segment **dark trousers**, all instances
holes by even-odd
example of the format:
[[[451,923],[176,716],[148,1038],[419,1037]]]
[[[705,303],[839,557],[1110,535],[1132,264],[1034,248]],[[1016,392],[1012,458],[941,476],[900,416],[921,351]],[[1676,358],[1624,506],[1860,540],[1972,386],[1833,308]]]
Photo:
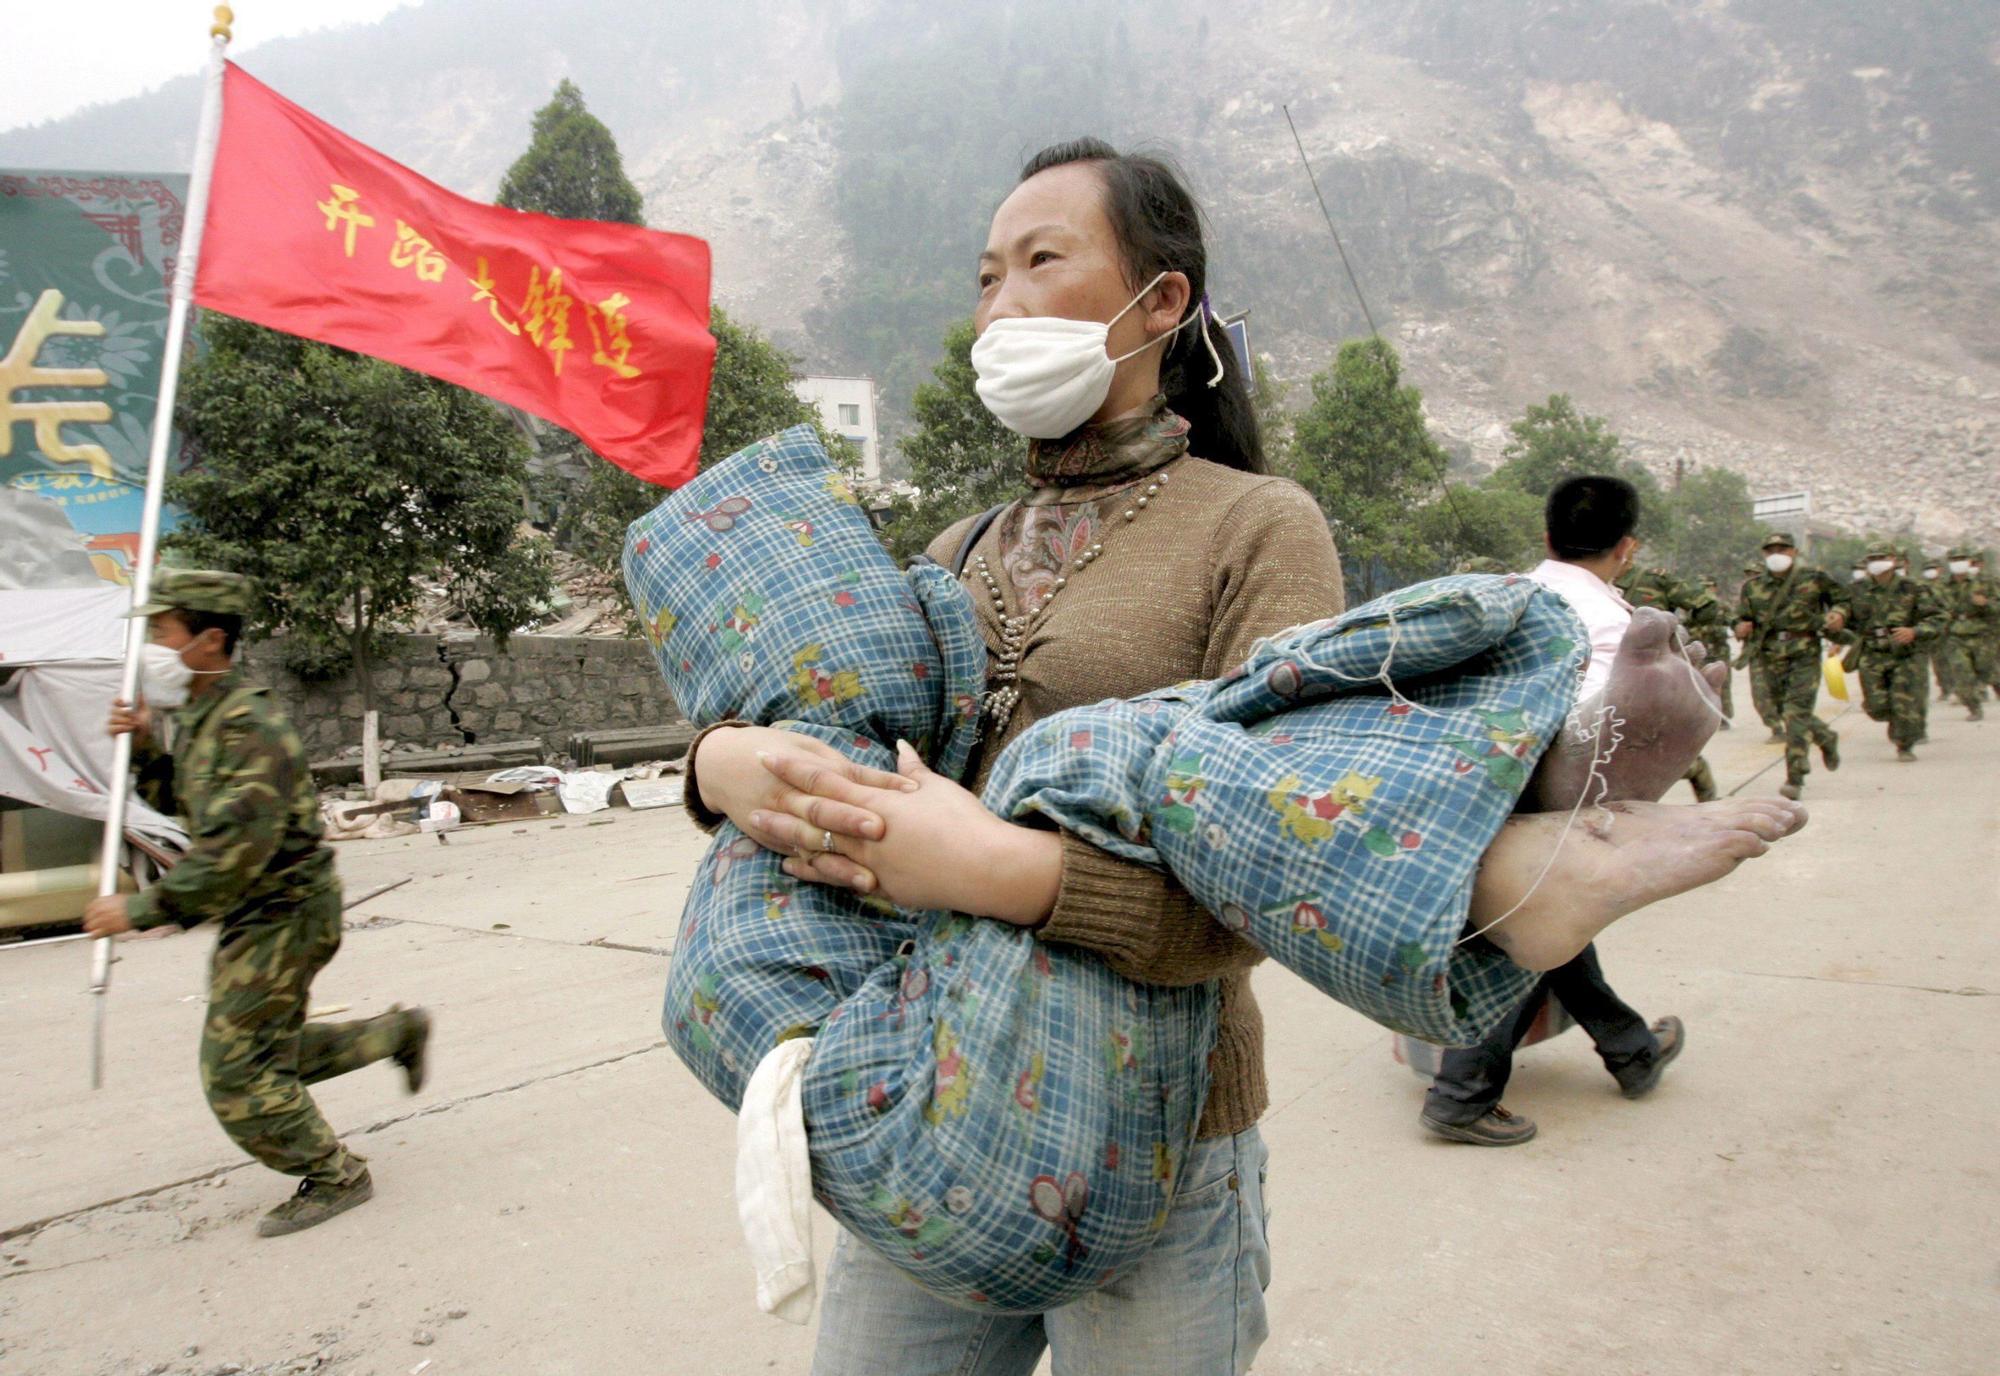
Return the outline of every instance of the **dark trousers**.
[[[1606,981],[1593,944],[1565,965],[1546,972],[1511,1020],[1502,1022],[1479,1046],[1444,1051],[1425,1108],[1431,1116],[1447,1123],[1470,1124],[1499,1104],[1510,1076],[1512,1059],[1547,996],[1553,995],[1592,1039],[1601,1058],[1612,1073],[1656,1056],[1659,1043],[1641,1016],[1619,998]]]

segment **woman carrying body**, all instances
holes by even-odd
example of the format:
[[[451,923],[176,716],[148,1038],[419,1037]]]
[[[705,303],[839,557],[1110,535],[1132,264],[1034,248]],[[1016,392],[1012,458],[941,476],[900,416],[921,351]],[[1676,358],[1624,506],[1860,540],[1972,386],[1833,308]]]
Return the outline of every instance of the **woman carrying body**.
[[[1292,483],[1266,476],[1244,380],[1204,302],[1206,256],[1196,207],[1168,167],[1087,141],[1038,154],[997,214],[980,264],[975,361],[989,407],[1032,438],[1027,474],[1033,490],[973,545],[966,572],[994,660],[984,762],[1037,721],[1061,710],[1227,673],[1266,635],[1340,611],[1339,561],[1316,504]],[[1265,1156],[1255,1125],[1266,1105],[1262,1024],[1247,978],[1259,954],[1192,901],[1170,875],[1117,858],[1068,833],[1006,822],[986,810],[975,792],[909,764],[905,780],[888,780],[790,733],[747,727],[705,733],[689,756],[696,800],[788,860],[791,876],[879,895],[905,908],[949,910],[1034,928],[1041,940],[1089,950],[1126,978],[1158,986],[1220,981],[1223,1013],[1202,1127],[1162,1235],[1143,1259],[1086,1299],[1042,1315],[987,1315],[947,1305],[844,1234],[828,1281],[816,1371],[1029,1371],[1048,1345],[1064,1370],[1244,1371],[1266,1333],[1262,1291],[1269,1275],[1261,1194]],[[1624,808],[1561,851],[1554,817],[1510,821],[1482,870],[1473,916],[1512,914],[1493,937],[1523,966],[1561,963],[1622,912],[1723,873],[1797,823],[1747,806],[1733,810]],[[1102,392],[1008,321],[1109,322],[1100,351],[1114,366]],[[930,553],[945,563],[962,543],[964,525],[941,533]]]

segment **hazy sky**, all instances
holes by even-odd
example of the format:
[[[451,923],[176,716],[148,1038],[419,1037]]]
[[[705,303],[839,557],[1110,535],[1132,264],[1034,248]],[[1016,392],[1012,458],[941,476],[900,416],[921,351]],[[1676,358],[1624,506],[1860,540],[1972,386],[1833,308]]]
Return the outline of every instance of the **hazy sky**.
[[[172,78],[198,71],[204,62],[214,0],[5,0],[0,49],[0,131],[65,115],[86,105],[138,94]],[[309,31],[376,19],[415,0],[242,0],[234,5],[232,56],[253,50],[261,41]]]

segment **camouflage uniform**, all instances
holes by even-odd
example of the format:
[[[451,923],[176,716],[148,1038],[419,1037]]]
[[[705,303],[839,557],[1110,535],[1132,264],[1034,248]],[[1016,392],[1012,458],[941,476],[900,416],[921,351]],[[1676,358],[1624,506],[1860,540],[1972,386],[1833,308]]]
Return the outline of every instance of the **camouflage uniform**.
[[[1707,624],[1697,629],[1690,625],[1708,653],[1708,662],[1729,667],[1732,656],[1729,627],[1733,623],[1732,610],[1723,600],[1716,580],[1711,576],[1703,576],[1699,586],[1714,603],[1714,616]],[[1721,705],[1725,717],[1733,719],[1733,673],[1724,676],[1721,692]]]
[[[143,744],[136,747],[139,793],[160,810],[180,813],[191,837],[190,849],[159,882],[131,899],[126,912],[135,929],[216,921],[221,928],[211,963],[210,994],[199,1057],[202,1086],[216,1119],[241,1149],[274,1170],[332,1187],[345,1187],[366,1175],[363,1159],[343,1147],[304,1086],[404,1052],[412,1016],[396,1010],[376,1018],[338,1023],[307,1023],[310,984],[341,942],[341,899],[331,851],[323,844],[318,804],[302,743],[268,690],[231,671],[175,712],[172,755]],[[161,571],[154,600],[134,614],[187,610],[242,614],[248,588],[235,576],[199,571]]]
[[[1783,714],[1771,699],[1767,674],[1761,658],[1753,652],[1750,643],[1745,641],[1735,665],[1745,668],[1749,677],[1753,708],[1775,741],[1783,740]],[[1753,564],[1745,567],[1746,580],[1739,586],[1734,621],[1743,620],[1743,609],[1747,604],[1746,592],[1750,581],[1765,574],[1766,570],[1761,565]]]
[[[1787,789],[1797,790],[1810,771],[1809,744],[1818,744],[1829,770],[1839,767],[1838,736],[1814,711],[1821,676],[1820,641],[1826,616],[1838,612],[1845,618],[1850,608],[1848,591],[1823,572],[1805,567],[1794,555],[1794,565],[1782,576],[1765,571],[1745,584],[1738,620],[1750,623],[1750,652],[1763,663],[1774,704],[1783,712]],[[1795,547],[1790,535],[1775,531],[1765,540],[1763,548]]]
[[[1946,637],[1942,636],[1935,642],[1926,648],[1924,652],[1930,671],[1934,675],[1938,701],[1947,701],[1952,695],[1947,681],[1946,654]],[[1926,560],[1922,570],[1922,580],[1942,609],[1945,605],[1942,585],[1943,567],[1937,560]]]
[[[1996,664],[1995,633],[2000,630],[2000,586],[1980,572],[1952,574],[1940,581],[1937,592],[1948,623],[1940,655],[1943,684],[1968,709],[1972,720],[1983,719],[1983,702],[1989,686],[2000,686],[2000,664]],[[1951,550],[1948,557],[1951,562],[1972,562],[1977,554],[1973,549],[1962,547]]]
[[[1881,580],[1873,578],[1851,592],[1853,616],[1847,628],[1857,645],[1852,654],[1859,664],[1864,710],[1871,719],[1888,723],[1888,734],[1901,759],[1914,759],[1911,749],[1925,734],[1928,674],[1922,647],[1936,642],[1945,624],[1943,612],[1928,587],[1893,571]],[[1907,646],[1896,645],[1889,637],[1899,627],[1916,631],[1917,641]],[[1880,544],[1869,547],[1869,558],[1894,558],[1893,546]]]
[[[1653,607],[1673,614],[1681,623],[1687,638],[1707,644],[1703,633],[1721,626],[1719,600],[1712,591],[1677,580],[1664,569],[1656,568],[1642,570],[1635,565],[1615,580],[1614,585],[1633,607]],[[1683,779],[1691,785],[1698,802],[1714,800],[1717,793],[1712,771],[1704,757],[1698,755]]]

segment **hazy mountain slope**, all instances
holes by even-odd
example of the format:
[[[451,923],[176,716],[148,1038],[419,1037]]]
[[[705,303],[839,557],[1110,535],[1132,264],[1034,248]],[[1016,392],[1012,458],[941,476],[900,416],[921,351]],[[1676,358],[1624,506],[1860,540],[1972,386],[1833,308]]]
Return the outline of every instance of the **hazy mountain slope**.
[[[1811,486],[1819,512],[1852,525],[1914,525],[1934,541],[2000,532],[2000,217],[2000,6],[1968,0],[1871,7],[1849,0],[1378,0],[1369,3],[1015,0],[974,9],[899,0],[752,0],[727,6],[651,0],[435,0],[372,26],[267,45],[245,65],[325,117],[457,189],[482,196],[525,143],[529,112],[568,74],[615,131],[656,223],[708,235],[716,249],[718,298],[824,367],[877,372],[895,394],[923,372],[944,319],[970,308],[971,256],[1020,156],[1048,138],[1091,129],[1168,144],[1189,168],[1215,221],[1217,305],[1253,309],[1253,340],[1295,378],[1324,363],[1337,339],[1364,328],[1278,108],[1290,104],[1378,321],[1407,353],[1439,424],[1479,461],[1495,457],[1502,420],[1554,389],[1608,415],[1654,465],[1728,462],[1764,491]],[[48,126],[0,135],[0,164],[155,168],[185,163],[194,90],[188,81]]]

